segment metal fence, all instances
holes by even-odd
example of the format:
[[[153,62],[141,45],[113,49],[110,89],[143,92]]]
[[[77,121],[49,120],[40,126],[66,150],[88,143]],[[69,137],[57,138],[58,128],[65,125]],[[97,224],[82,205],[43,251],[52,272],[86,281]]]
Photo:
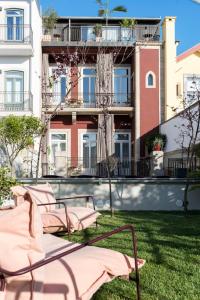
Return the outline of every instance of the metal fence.
[[[188,167],[188,163],[187,158],[168,158],[168,163],[166,172],[168,176],[173,177],[177,177],[177,174],[183,170],[185,171],[185,175],[188,171],[194,171],[198,169],[200,169],[200,159],[199,159],[195,157],[191,160],[190,169]]]
[[[29,92],[0,92],[0,111],[10,112],[23,111],[32,111],[33,106],[32,103],[32,94]]]
[[[108,177],[108,164],[106,160],[99,159],[96,157],[87,158],[89,157],[82,158],[84,157],[71,157],[69,158],[61,156],[56,156],[54,159],[54,163],[51,164],[51,174],[59,175],[68,177],[73,176],[91,176],[104,177]],[[121,161],[115,157],[111,157],[109,161],[110,164],[111,174],[112,177],[123,177],[132,175],[133,167],[133,161],[129,159],[125,158]]]
[[[21,24],[23,25],[1,24],[0,25],[0,43],[23,43],[28,44],[32,43],[32,39],[33,35],[31,26],[29,25]]]
[[[57,93],[51,92],[53,93],[43,93],[43,107],[53,107],[59,104],[64,108],[70,108],[68,107],[77,108],[100,108],[104,106],[117,107],[129,107],[133,105],[132,103],[133,95],[130,93],[112,93],[108,94],[86,93],[75,93],[67,96],[60,94],[62,93]]]
[[[160,41],[160,30],[158,25],[135,25],[134,28],[129,28],[118,26],[102,26],[101,30],[100,30],[95,35],[95,25],[71,26],[67,24],[56,24],[55,28],[49,32],[43,27],[43,41],[46,42],[56,41],[57,42],[95,42],[100,43],[98,42],[125,43],[129,43],[133,44],[136,41]]]
[[[150,176],[151,166],[151,161],[150,157],[146,157],[148,158],[139,159],[141,160],[137,161],[137,176],[140,177],[148,177]]]

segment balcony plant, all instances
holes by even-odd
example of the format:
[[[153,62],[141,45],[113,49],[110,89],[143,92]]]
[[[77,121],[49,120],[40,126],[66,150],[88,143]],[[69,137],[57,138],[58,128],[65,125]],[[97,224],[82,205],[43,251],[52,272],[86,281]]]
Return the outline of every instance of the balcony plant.
[[[167,140],[167,139],[166,135],[158,133],[156,134],[152,134],[147,137],[145,141],[146,147],[147,145],[148,153],[151,153],[153,151],[163,151],[165,147]]]
[[[100,41],[100,40],[102,36],[102,25],[100,24],[95,24],[95,26],[93,28],[93,33],[96,37],[96,41]]]
[[[58,17],[57,12],[53,9],[50,8],[48,9],[44,12],[43,19],[43,24],[44,30],[45,40],[51,40],[51,37],[52,31],[54,28]]]
[[[129,28],[133,29],[135,27],[136,23],[135,19],[123,19],[120,23],[121,27]]]

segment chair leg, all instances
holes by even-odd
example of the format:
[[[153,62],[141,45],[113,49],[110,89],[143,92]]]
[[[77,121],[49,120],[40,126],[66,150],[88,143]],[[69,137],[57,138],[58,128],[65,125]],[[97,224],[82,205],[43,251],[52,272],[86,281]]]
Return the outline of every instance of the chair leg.
[[[5,289],[5,278],[1,273],[0,278],[0,291],[2,291],[2,293]]]

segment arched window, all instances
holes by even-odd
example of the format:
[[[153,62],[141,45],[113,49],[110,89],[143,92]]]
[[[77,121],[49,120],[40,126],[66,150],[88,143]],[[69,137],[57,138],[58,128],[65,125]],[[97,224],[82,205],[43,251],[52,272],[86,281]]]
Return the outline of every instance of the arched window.
[[[150,71],[150,73],[149,71],[146,75],[146,88],[155,88],[156,86],[155,74],[154,73]]]

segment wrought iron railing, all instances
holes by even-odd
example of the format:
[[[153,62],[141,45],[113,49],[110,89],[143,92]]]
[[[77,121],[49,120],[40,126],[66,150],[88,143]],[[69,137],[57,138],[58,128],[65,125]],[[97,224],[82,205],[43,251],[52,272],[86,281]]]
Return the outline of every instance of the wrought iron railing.
[[[111,93],[106,94],[84,93],[80,93],[73,95],[71,92],[71,95],[66,96],[59,93],[43,93],[43,107],[53,107],[59,104],[60,103],[62,108],[70,108],[68,107],[77,108],[102,108],[103,106],[114,107],[129,107],[133,105],[133,97],[131,93]]]
[[[200,169],[200,159],[196,157],[192,157],[194,158],[190,160],[190,163],[189,163],[187,158],[168,158],[167,172],[167,176],[168,175],[172,177],[177,177],[179,170],[184,169],[187,171],[194,171],[198,169]]]
[[[65,174],[67,177],[74,176],[91,176],[108,177],[107,165],[108,166],[107,160],[95,157],[66,157],[66,164],[67,165],[63,166],[62,174],[59,173],[60,168],[59,159],[59,155],[54,158],[54,162],[51,165],[52,174],[59,175]],[[123,160],[117,158],[110,160],[110,168],[112,177],[123,177],[132,175],[132,172],[134,168],[134,162],[129,158],[124,157]],[[63,162],[63,155],[61,158]],[[57,169],[57,162],[59,166]]]
[[[160,30],[158,25],[135,25],[134,28],[129,28],[118,26],[102,26],[101,30],[100,30],[95,35],[95,25],[73,26],[69,27],[68,24],[56,24],[55,28],[49,32],[43,27],[43,41],[46,42],[56,41],[61,42],[94,42],[98,43],[102,42],[115,43],[133,43],[136,41],[141,41],[145,40],[158,41],[160,40]]]
[[[21,24],[23,25],[16,25],[0,24],[0,43],[20,43],[31,44],[32,42],[32,37],[33,35],[31,26],[29,25]]]
[[[8,92],[4,91],[6,92],[0,92],[0,111],[10,112],[23,111],[32,111],[33,106],[32,103],[32,94],[29,92]]]

